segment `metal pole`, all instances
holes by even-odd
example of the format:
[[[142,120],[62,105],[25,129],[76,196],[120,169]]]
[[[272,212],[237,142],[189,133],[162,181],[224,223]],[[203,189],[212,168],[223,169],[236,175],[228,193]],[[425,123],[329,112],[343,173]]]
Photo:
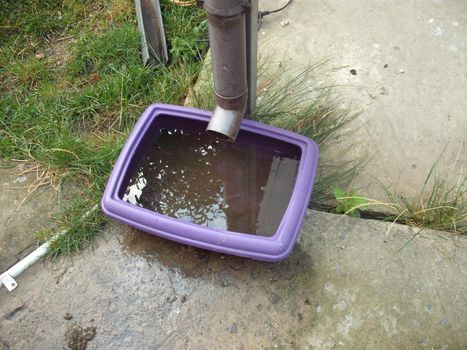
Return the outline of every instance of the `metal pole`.
[[[154,65],[168,62],[168,56],[167,47],[161,12],[160,4],[159,0],[135,0],[136,13],[138,25],[138,29],[141,37],[141,50],[143,62],[144,65]]]
[[[246,112],[246,116],[249,117],[256,107],[257,89],[257,56],[258,34],[258,0],[251,0],[251,4],[250,11],[247,12],[246,17],[246,42],[247,64],[247,74],[248,94],[248,98]]]

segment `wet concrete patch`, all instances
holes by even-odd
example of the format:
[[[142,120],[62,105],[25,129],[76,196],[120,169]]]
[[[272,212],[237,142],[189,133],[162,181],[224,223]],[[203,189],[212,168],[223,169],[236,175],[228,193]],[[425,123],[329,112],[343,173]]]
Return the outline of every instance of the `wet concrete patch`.
[[[123,252],[131,256],[140,257],[147,261],[149,265],[156,263],[163,263],[166,267],[175,269],[188,277],[201,277],[207,270],[210,254],[203,250],[188,246],[178,244],[174,242],[144,233],[132,228],[126,227],[119,239]]]
[[[286,274],[291,271],[298,274],[297,265],[307,266],[311,265],[309,258],[298,246],[290,259],[274,264],[229,255],[225,255],[184,245],[148,234],[126,226],[122,233],[118,238],[123,252],[130,256],[143,258],[149,264],[161,264],[186,277],[210,279],[214,283],[224,286],[230,285],[236,281],[242,281],[260,279],[268,279],[273,283],[285,278],[289,279],[294,276]]]
[[[276,264],[267,263],[213,253],[168,241],[112,223],[93,249],[73,257],[34,266],[18,280],[19,288],[9,295],[4,289],[0,291],[0,314],[4,315],[27,301],[27,309],[2,322],[2,339],[21,348],[60,348],[66,341],[66,335],[70,322],[75,322],[83,328],[90,325],[98,329],[95,338],[87,344],[87,349],[115,348],[124,349],[210,349],[220,346],[226,349],[385,348],[390,349],[428,347],[460,348],[465,345],[466,277],[460,270],[467,261],[466,253],[444,239],[416,239],[398,255],[393,255],[412,234],[411,228],[395,225],[385,244],[383,239],[389,224],[365,220],[359,220],[323,213],[311,212],[293,253],[289,259]],[[68,322],[63,317],[68,312],[74,317]]]

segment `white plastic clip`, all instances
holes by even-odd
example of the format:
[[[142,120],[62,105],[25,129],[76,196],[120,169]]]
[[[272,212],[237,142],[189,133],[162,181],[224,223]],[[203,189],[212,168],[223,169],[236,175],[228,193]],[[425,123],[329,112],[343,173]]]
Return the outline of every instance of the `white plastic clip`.
[[[1,281],[3,284],[10,292],[16,288],[18,284],[17,283],[11,275],[7,273],[6,273],[1,276]]]

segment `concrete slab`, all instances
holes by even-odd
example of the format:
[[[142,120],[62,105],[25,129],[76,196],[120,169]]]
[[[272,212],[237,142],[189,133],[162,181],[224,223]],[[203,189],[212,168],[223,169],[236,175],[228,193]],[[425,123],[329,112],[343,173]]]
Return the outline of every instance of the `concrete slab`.
[[[36,248],[36,234],[39,230],[48,228],[53,225],[52,215],[57,212],[61,207],[63,199],[71,195],[72,186],[67,186],[67,191],[61,192],[47,185],[35,187],[43,181],[40,177],[41,171],[35,171],[34,164],[23,162],[7,162],[0,159],[0,271],[2,272],[17,262]]]
[[[416,238],[399,253],[394,254],[417,231],[407,226],[394,225],[385,239],[390,224],[310,211],[294,253],[287,261],[271,264],[211,253],[153,237],[113,223],[92,248],[73,257],[34,265],[18,278],[19,286],[13,293],[0,289],[0,344],[10,349],[60,349],[65,342],[77,347],[96,330],[96,336],[87,343],[89,349],[257,349],[265,348],[294,349],[415,349],[461,349],[467,347],[467,264],[466,239],[456,241],[454,236],[444,237],[427,232],[428,237]]]
[[[356,187],[361,187],[364,194],[380,198],[380,192],[376,186],[371,186],[373,176],[389,185],[393,185],[401,193],[409,197],[417,195],[431,167],[447,145],[440,166],[446,174],[454,175],[453,164],[457,162],[458,168],[467,165],[467,119],[465,114],[467,103],[467,2],[460,0],[438,0],[428,1],[414,0],[390,2],[366,0],[343,1],[339,0],[296,0],[282,12],[265,17],[259,35],[260,46],[259,54],[275,62],[282,61],[283,66],[289,68],[302,67],[326,59],[331,59],[328,73],[323,78],[340,86],[341,95],[355,106],[364,108],[364,112],[352,125],[358,128],[348,140],[352,145],[349,157],[367,154],[372,157],[366,169],[366,176],[362,176],[357,180]],[[260,1],[260,10],[271,10],[282,6],[286,0]],[[348,143],[342,145],[341,149],[349,148]]]

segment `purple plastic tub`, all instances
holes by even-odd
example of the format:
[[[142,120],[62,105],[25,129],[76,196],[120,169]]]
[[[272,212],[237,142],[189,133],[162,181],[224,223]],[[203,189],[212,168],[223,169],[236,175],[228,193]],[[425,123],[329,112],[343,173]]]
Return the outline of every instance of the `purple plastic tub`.
[[[258,138],[269,140],[273,143],[286,143],[298,148],[300,153],[297,174],[288,205],[275,233],[271,237],[237,232],[185,222],[127,202],[123,200],[123,194],[128,183],[130,174],[134,169],[138,155],[154,136],[154,130],[158,130],[160,124],[166,124],[172,120],[177,129],[198,122],[203,130],[209,121],[211,112],[185,107],[160,104],[155,104],[148,107],[139,120],[123,148],[112,172],[102,199],[102,209],[107,216],[140,230],[171,240],[209,250],[267,261],[279,261],[289,256],[295,243],[305,216],[312,191],[318,160],[318,147],[313,141],[305,137],[285,130],[248,120],[242,122],[240,133],[258,134]]]

